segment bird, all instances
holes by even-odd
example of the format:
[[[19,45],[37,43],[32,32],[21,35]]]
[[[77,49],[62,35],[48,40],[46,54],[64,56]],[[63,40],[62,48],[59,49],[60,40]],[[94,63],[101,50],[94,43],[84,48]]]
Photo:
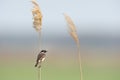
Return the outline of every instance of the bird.
[[[44,54],[48,51],[45,50],[41,50],[41,51],[37,56],[35,67],[37,67],[37,65],[39,69],[41,66],[41,64],[44,60],[46,56],[46,54]],[[38,66],[38,65],[39,65],[40,66]]]

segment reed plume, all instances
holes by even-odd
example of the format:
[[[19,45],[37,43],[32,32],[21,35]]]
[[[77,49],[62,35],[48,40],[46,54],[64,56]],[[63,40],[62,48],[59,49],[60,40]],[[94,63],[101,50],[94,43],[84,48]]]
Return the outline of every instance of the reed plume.
[[[38,47],[37,54],[40,50],[41,40],[41,36],[42,22],[42,14],[39,6],[36,0],[32,0],[33,7],[32,11],[33,19],[33,26],[38,33],[39,38],[38,41]],[[41,68],[38,68],[38,80],[41,80]]]
[[[33,18],[33,25],[36,30],[36,31],[40,31],[42,27],[42,15],[39,5],[38,5],[36,0],[32,0],[33,5],[34,5],[32,10]]]
[[[71,18],[66,14],[64,14],[64,16],[66,20],[68,25],[69,33],[73,39],[74,39],[77,45],[78,51],[79,61],[80,75],[80,80],[83,80],[83,76],[82,67],[82,62],[81,64],[82,60],[81,62],[80,48],[79,39],[77,34],[76,27]]]
[[[39,31],[38,36],[39,36],[38,43],[38,49],[39,50],[33,51],[38,53],[40,51],[41,37],[42,23],[42,13],[38,4],[36,0],[33,0],[31,1],[33,5],[32,13],[33,17],[33,26],[38,33]]]
[[[38,4],[36,0],[32,0],[33,6],[32,12],[33,16],[33,25],[36,31],[39,32],[38,35],[39,36],[38,43],[39,47],[37,52],[41,51],[40,50],[41,39],[41,35],[42,23],[42,13]]]

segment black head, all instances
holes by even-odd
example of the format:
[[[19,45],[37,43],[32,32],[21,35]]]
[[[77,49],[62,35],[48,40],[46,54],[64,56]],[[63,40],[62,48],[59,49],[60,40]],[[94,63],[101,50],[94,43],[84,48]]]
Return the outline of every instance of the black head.
[[[48,51],[44,50],[42,50],[40,51],[46,53]]]

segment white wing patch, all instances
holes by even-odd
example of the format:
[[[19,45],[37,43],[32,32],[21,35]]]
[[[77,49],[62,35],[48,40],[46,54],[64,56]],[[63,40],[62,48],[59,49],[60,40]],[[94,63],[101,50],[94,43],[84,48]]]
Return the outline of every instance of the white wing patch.
[[[41,60],[44,61],[46,59],[44,58]]]

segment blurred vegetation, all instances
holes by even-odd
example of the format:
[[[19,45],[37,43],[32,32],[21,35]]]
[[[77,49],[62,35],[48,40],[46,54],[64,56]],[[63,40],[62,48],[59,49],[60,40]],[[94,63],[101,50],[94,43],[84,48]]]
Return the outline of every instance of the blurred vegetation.
[[[9,61],[9,60],[7,61],[9,62],[1,60],[3,61],[0,61],[0,80],[37,80],[37,70],[38,69],[34,68],[34,62],[28,61],[26,61],[22,60],[17,62],[17,60],[15,61]],[[79,73],[79,68],[77,64],[72,64],[66,65],[69,63],[64,62],[59,65],[58,64],[60,63],[50,62],[52,63],[45,61],[45,63],[43,63],[42,70],[42,80],[80,80]],[[84,80],[120,80],[120,67],[95,67],[94,65],[94,67],[87,64],[84,64],[83,71],[84,76]],[[66,64],[65,66],[63,65]]]

